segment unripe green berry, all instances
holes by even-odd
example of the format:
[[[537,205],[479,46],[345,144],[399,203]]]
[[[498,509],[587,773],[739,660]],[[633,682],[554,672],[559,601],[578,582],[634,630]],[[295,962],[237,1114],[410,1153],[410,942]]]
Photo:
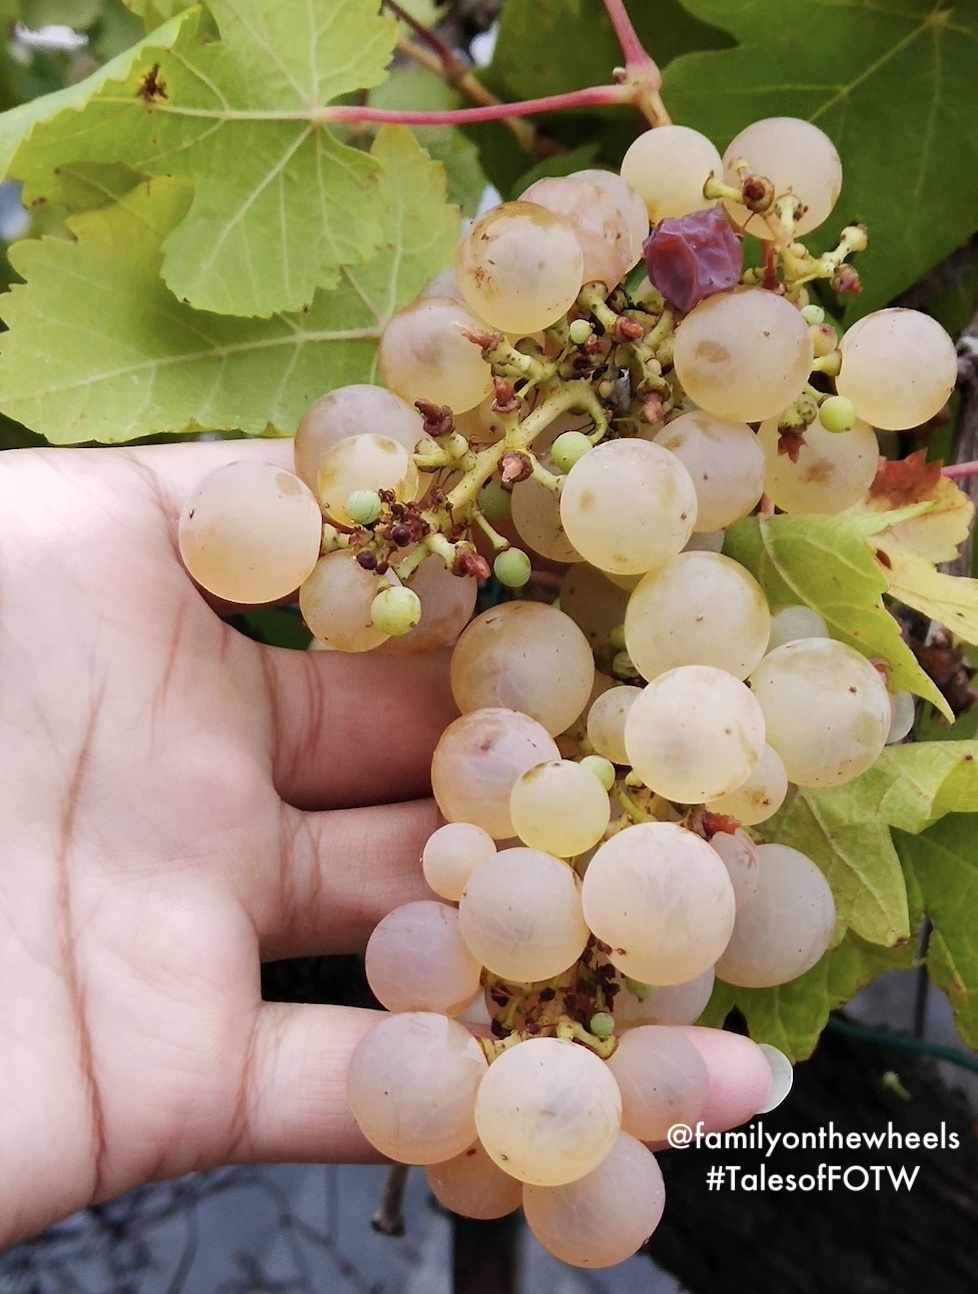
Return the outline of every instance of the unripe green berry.
[[[642,1001],[646,1000],[654,991],[654,987],[646,983],[624,976],[624,984],[626,988],[637,1000]]]
[[[511,492],[506,490],[498,480],[494,478],[481,489],[477,497],[477,504],[488,521],[492,524],[504,521],[511,515],[511,507],[512,501]]]
[[[593,448],[591,441],[585,433],[578,431],[569,431],[561,434],[555,439],[551,448],[551,458],[554,465],[560,472],[567,472],[587,453]]]
[[[572,342],[576,345],[582,345],[589,339],[593,332],[593,328],[590,322],[582,318],[573,321],[569,327],[569,335]]]
[[[837,333],[829,322],[811,326],[809,331],[812,339],[814,355],[816,359],[821,358],[833,352],[838,344]]]
[[[591,1018],[589,1024],[589,1030],[596,1037],[603,1040],[611,1037],[614,1032],[615,1023],[612,1015],[606,1012],[596,1012]]]
[[[402,636],[407,633],[419,623],[421,616],[421,603],[416,593],[411,589],[401,586],[388,586],[380,591],[374,598],[371,604],[371,621],[378,630],[392,637]]]
[[[493,566],[493,572],[500,583],[507,587],[516,588],[524,586],[529,580],[532,569],[530,559],[524,551],[518,548],[508,548],[496,556]]]
[[[626,646],[624,624],[620,624],[612,629],[609,634],[608,644],[614,651],[619,652],[625,650]]]
[[[800,312],[804,321],[810,325],[819,325],[825,322],[825,311],[821,306],[814,304],[809,304],[802,308]]]
[[[851,401],[845,397],[834,395],[826,398],[819,407],[819,421],[824,429],[833,433],[841,433],[847,431],[853,426],[856,419],[856,411]]]
[[[627,651],[623,650],[617,652],[612,661],[612,673],[617,679],[638,681],[641,677],[639,672]]]
[[[366,489],[352,491],[346,502],[346,512],[355,525],[369,525],[376,521],[380,514],[382,503],[377,491]]]
[[[610,791],[615,782],[616,776],[614,765],[603,756],[594,754],[583,757],[580,761],[580,765],[593,773],[606,791]]]

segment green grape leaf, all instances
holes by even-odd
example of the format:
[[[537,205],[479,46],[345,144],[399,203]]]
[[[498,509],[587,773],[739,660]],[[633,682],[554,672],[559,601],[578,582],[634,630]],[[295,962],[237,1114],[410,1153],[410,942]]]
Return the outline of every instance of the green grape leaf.
[[[682,54],[665,69],[663,96],[675,120],[703,131],[722,149],[747,123],[770,116],[788,115],[810,119],[833,139],[843,160],[844,184],[835,213],[811,241],[816,248],[827,246],[845,223],[857,220],[868,224],[871,245],[858,261],[864,293],[850,302],[850,318],[885,305],[966,240],[978,223],[978,79],[974,76],[978,15],[973,0],[873,0],[783,0],[774,7],[769,0],[683,0],[691,15],[729,31],[740,41],[736,48]]]
[[[21,0],[21,16],[27,26],[36,30],[49,25],[63,25],[82,32],[97,20],[104,6],[105,0]]]
[[[909,879],[919,892],[922,903],[933,924],[926,956],[928,971],[933,979],[949,996],[960,1035],[969,1046],[978,1047],[978,932],[973,918],[978,902],[978,816],[973,812],[952,813],[919,835],[896,834],[896,843]]]
[[[123,80],[103,85],[80,112],[67,111],[37,126],[15,156],[10,173],[24,181],[28,200],[59,200],[58,168],[66,163],[112,160],[148,174],[196,180],[191,209],[167,237],[162,273],[174,294],[199,309],[235,315],[263,317],[308,306],[316,289],[336,286],[342,266],[366,260],[380,244],[379,166],[370,155],[341,143],[326,127],[322,110],[335,97],[382,82],[397,33],[395,20],[379,16],[375,0],[347,0],[343,5],[311,6],[307,0],[210,0],[221,38],[215,41],[206,25],[190,19],[171,48],[146,48]]]
[[[774,1046],[786,1054],[793,1063],[805,1059],[812,1053],[831,1012],[848,1001],[857,991],[883,972],[910,966],[913,960],[913,948],[910,944],[894,949],[881,949],[849,932],[838,946],[825,954],[808,972],[787,984],[767,989],[750,989],[735,987],[718,980],[710,1001],[699,1023],[716,1027],[722,1024],[732,1009],[737,1008],[744,1017],[751,1037],[756,1041]]]
[[[122,0],[126,7],[134,13],[144,18],[148,31],[177,14],[193,6],[194,0]]]
[[[77,119],[78,114],[107,83],[127,77],[133,64],[141,60],[150,44],[156,49],[167,49],[176,41],[186,16],[181,14],[138,45],[120,54],[81,82],[19,105],[0,114],[0,179],[9,172],[12,160],[23,142],[39,124],[62,116],[67,120]]]
[[[822,614],[833,637],[854,647],[867,657],[882,657],[891,667],[891,686],[903,688],[928,700],[949,719],[954,719],[947,702],[916,660],[880,597],[888,588],[886,575],[867,540],[880,530],[917,515],[931,505],[925,504],[886,513],[755,517],[746,518],[727,529],[723,552],[746,567],[756,577],[772,606],[804,604]]]
[[[385,322],[450,260],[458,232],[458,212],[444,205],[444,175],[441,166],[426,160],[407,129],[385,128],[374,143],[374,156],[381,165],[381,250],[368,262],[343,269],[337,290],[317,293],[309,309],[264,320],[232,318],[198,311],[175,299],[159,276],[164,239],[184,219],[193,197],[188,182],[162,178],[143,183],[118,203],[73,217],[69,223],[75,242],[58,237],[23,241],[11,251],[15,267],[26,280],[1,299],[9,331],[0,338],[0,386],[4,411],[57,443],[122,442],[154,433],[237,428],[249,434],[291,433],[305,407],[326,390],[348,383],[376,381],[376,344]]]

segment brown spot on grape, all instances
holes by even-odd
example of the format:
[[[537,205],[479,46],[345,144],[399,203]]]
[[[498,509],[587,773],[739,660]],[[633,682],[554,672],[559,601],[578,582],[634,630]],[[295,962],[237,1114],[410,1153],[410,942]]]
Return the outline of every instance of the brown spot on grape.
[[[708,339],[704,339],[697,343],[694,349],[694,357],[707,363],[728,363],[731,358],[729,350],[718,342]]]
[[[593,507],[595,501],[593,492],[587,489],[581,492],[578,502],[580,512],[585,512],[589,510]]]

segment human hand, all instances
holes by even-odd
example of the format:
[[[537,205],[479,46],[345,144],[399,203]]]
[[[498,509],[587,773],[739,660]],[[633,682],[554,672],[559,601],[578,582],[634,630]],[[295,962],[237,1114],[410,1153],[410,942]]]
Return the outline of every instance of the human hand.
[[[397,904],[428,895],[417,866],[421,845],[439,819],[427,793],[430,752],[453,711],[443,659],[291,652],[255,644],[223,623],[190,582],[176,552],[176,523],[183,500],[200,477],[223,461],[249,456],[288,463],[289,443],[170,445],[130,450],[13,451],[0,455],[0,748],[6,752],[0,797],[0,1158],[0,1244],[15,1240],[84,1205],[111,1197],[141,1182],[232,1161],[374,1159],[349,1114],[344,1092],[348,1056],[375,1016],[343,1007],[262,1003],[259,988],[260,959],[362,949],[375,921]],[[741,1039],[713,1033],[700,1041],[712,1069],[709,1127],[729,1126],[753,1115],[767,1093],[768,1069]]]

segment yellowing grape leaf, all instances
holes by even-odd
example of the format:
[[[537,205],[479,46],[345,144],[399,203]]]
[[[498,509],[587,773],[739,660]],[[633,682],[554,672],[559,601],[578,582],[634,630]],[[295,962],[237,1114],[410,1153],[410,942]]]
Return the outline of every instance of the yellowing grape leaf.
[[[145,47],[124,79],[109,81],[88,97],[81,112],[68,110],[35,127],[12,161],[11,174],[24,181],[28,201],[61,199],[58,168],[68,163],[102,161],[124,163],[148,175],[178,177],[196,181],[191,207],[167,236],[162,274],[173,292],[199,309],[262,317],[308,305],[316,289],[334,287],[342,267],[367,259],[380,242],[379,167],[368,154],[343,144],[326,128],[322,109],[338,96],[381,82],[396,38],[396,22],[379,14],[375,0],[346,0],[341,4],[312,5],[306,0],[211,0],[209,7],[222,37],[216,41],[197,10],[187,18],[171,48]]]
[[[849,932],[838,946],[825,954],[810,971],[784,985],[767,989],[748,989],[735,987],[718,980],[700,1023],[719,1027],[732,1009],[737,1008],[744,1015],[750,1035],[755,1041],[775,1046],[795,1062],[805,1059],[811,1054],[832,1010],[844,1004],[861,988],[884,971],[907,967],[912,964],[914,950],[911,942],[897,948],[886,949],[870,944]]]
[[[868,541],[885,527],[909,522],[933,505],[925,503],[890,512],[820,516],[783,515],[745,518],[727,530],[723,551],[746,567],[758,580],[772,606],[805,604],[822,614],[833,637],[856,648],[867,657],[878,657],[890,663],[892,687],[906,689],[928,700],[950,720],[954,717],[936,685],[924,672],[901,637],[899,627],[882,602],[882,593],[888,589],[892,573],[879,564]],[[902,594],[890,587],[896,598]]]
[[[879,545],[884,555],[888,588],[892,596],[926,616],[944,625],[954,634],[968,643],[978,644],[978,580],[966,577],[954,577],[938,572],[932,563],[909,547],[893,539],[884,538]]]
[[[896,833],[896,843],[910,882],[919,890],[923,905],[933,924],[925,962],[931,977],[948,995],[961,1036],[971,1047],[978,1047],[978,934],[973,915],[978,905],[978,814],[973,812],[951,814],[917,836]]]
[[[917,451],[906,459],[893,461],[881,460],[880,470],[866,498],[847,511],[851,513],[881,513],[909,502],[930,502],[931,508],[909,520],[892,522],[873,536],[874,548],[886,550],[891,541],[914,551],[934,564],[956,560],[960,546],[968,537],[974,516],[974,505],[968,496],[948,478],[941,475],[939,462],[922,464],[924,451]],[[916,485],[907,479],[908,475],[916,477]],[[907,473],[901,476],[901,469],[907,469]]]
[[[978,10],[973,0],[759,0],[682,0],[690,13],[735,35],[737,48],[684,54],[665,67],[663,97],[675,120],[703,131],[723,150],[733,135],[755,119],[788,114],[809,119],[833,138],[843,162],[843,189],[833,215],[810,239],[815,247],[831,245],[843,225],[858,219],[869,226],[869,248],[857,258],[864,294],[848,301],[852,317],[886,304],[966,240],[978,224],[978,79],[975,75]]]
[[[9,332],[0,336],[0,388],[3,410],[56,443],[120,442],[158,432],[234,428],[253,434],[292,432],[304,408],[325,391],[343,384],[376,380],[376,344],[385,322],[449,261],[458,233],[458,212],[445,206],[443,168],[427,160],[405,128],[384,128],[372,150],[384,169],[380,190],[382,248],[369,262],[343,269],[337,290],[317,293],[309,309],[268,319],[238,319],[197,311],[176,300],[159,277],[163,239],[184,219],[193,197],[188,182],[164,178],[146,182],[116,204],[82,213],[69,222],[76,241],[57,238],[24,241],[12,248],[11,260],[26,281],[0,299]]]

